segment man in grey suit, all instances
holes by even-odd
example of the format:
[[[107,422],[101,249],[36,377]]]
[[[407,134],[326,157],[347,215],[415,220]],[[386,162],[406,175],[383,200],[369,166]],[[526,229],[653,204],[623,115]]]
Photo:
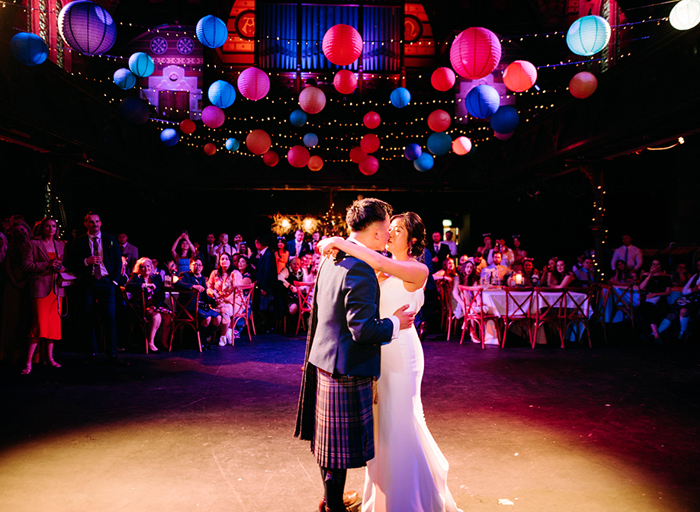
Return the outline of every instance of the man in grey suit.
[[[343,498],[347,469],[365,466],[374,456],[374,442],[372,408],[372,383],[380,375],[380,346],[396,338],[400,329],[410,328],[416,312],[407,312],[408,304],[399,309],[389,318],[379,319],[379,286],[374,271],[367,263],[340,252],[334,260],[324,259],[319,269],[314,295],[295,436],[311,441],[311,449],[320,467],[325,495],[319,510],[330,512],[346,511],[352,503],[344,502]],[[356,201],[348,208],[346,220],[351,230],[349,240],[374,250],[383,250],[389,238],[391,206],[377,199],[369,198]]]
[[[126,271],[128,277],[132,272],[137,260],[139,259],[138,248],[132,244],[129,243],[127,235],[124,233],[120,233],[117,238],[121,249],[122,255],[127,258]]]

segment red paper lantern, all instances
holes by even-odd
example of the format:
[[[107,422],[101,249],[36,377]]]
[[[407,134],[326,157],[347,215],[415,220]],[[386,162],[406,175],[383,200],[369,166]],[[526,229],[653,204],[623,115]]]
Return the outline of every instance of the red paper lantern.
[[[368,176],[376,173],[379,167],[379,163],[377,159],[373,156],[369,156],[359,164],[359,169],[361,173]]]
[[[245,98],[252,100],[258,100],[263,98],[268,94],[270,87],[270,81],[268,75],[263,71],[254,67],[250,67],[241,72],[238,78],[237,84],[240,92]]]
[[[453,68],[460,76],[470,79],[478,79],[488,76],[497,66],[501,57],[501,45],[497,36],[488,29],[480,27],[471,27],[458,34],[452,44],[450,51],[450,60]]]
[[[215,154],[217,150],[216,145],[212,143],[208,143],[203,147],[204,151],[207,155],[211,156]]]
[[[507,88],[514,92],[524,92],[533,86],[537,79],[537,70],[534,65],[527,61],[517,60],[507,66],[503,73],[503,81]]]
[[[452,143],[452,149],[455,154],[460,155],[465,155],[471,151],[472,147],[472,143],[469,138],[464,136],[460,136],[455,139]]]
[[[351,161],[358,164],[365,160],[368,156],[366,152],[360,147],[355,147],[350,150],[350,157]]]
[[[432,112],[429,116],[427,122],[430,129],[435,132],[443,132],[448,129],[451,123],[451,117],[448,112],[439,109]]]
[[[316,87],[307,87],[299,94],[299,105],[303,111],[309,114],[317,114],[325,107],[326,101],[325,95],[322,90]]]
[[[263,161],[267,166],[272,167],[276,166],[279,161],[279,157],[275,151],[269,151],[265,152],[263,156]]]
[[[308,164],[308,168],[312,171],[317,172],[321,170],[324,164],[324,163],[321,157],[317,155],[315,155],[310,157]]]
[[[353,63],[361,55],[363,42],[359,32],[351,26],[343,24],[339,24],[330,28],[323,37],[322,46],[323,53],[330,62],[339,66],[344,66]]]
[[[186,134],[192,134],[195,130],[196,126],[194,122],[192,120],[188,119],[184,119],[180,124],[180,128],[183,133]]]
[[[431,83],[434,88],[439,91],[446,91],[450,89],[454,86],[456,79],[455,74],[452,69],[446,67],[442,67],[437,69],[432,73],[431,78]]]
[[[370,133],[363,136],[361,140],[361,149],[367,153],[373,153],[379,149],[380,145],[380,140],[378,136],[372,133]]]
[[[218,128],[223,125],[225,119],[225,115],[222,109],[213,105],[211,105],[204,108],[202,112],[202,120],[205,126],[212,128]]]
[[[336,73],[334,79],[333,84],[337,91],[342,94],[348,95],[354,92],[357,86],[357,80],[353,72],[349,70],[341,70]]]
[[[597,78],[591,73],[583,71],[576,74],[571,80],[569,86],[570,93],[576,98],[581,99],[585,99],[594,93],[597,88]]]
[[[373,111],[369,111],[371,112],[367,112],[363,118],[363,122],[365,126],[369,129],[374,129],[379,126],[381,122],[381,118],[379,114]]]
[[[264,130],[256,129],[249,133],[246,138],[246,145],[251,152],[257,155],[261,155],[267,152],[271,146],[271,138]]]
[[[305,146],[297,145],[290,148],[287,157],[289,162],[292,166],[297,168],[301,168],[307,165],[310,159],[310,155],[308,150]]]

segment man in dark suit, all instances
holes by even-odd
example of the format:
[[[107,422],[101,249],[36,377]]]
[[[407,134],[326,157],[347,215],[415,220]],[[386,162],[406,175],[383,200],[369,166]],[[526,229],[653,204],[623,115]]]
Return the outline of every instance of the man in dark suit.
[[[132,244],[128,242],[128,236],[124,233],[120,233],[117,238],[119,242],[121,248],[122,256],[125,256],[127,258],[126,269],[127,275],[131,274],[137,261],[139,258],[138,252],[138,248]]]
[[[297,230],[294,236],[294,240],[288,241],[287,244],[287,249],[289,252],[289,257],[300,257],[303,253],[307,252],[311,252],[311,248],[308,243],[304,243],[304,232],[301,230]]]
[[[440,232],[434,232],[432,235],[432,241],[434,242],[427,247],[431,254],[431,260],[432,266],[431,271],[434,273],[442,269],[442,264],[446,258],[450,257],[450,247],[442,243],[442,236]]]
[[[276,287],[277,279],[276,263],[273,251],[269,248],[270,244],[270,235],[259,235],[256,239],[255,244],[257,252],[258,260],[256,267],[256,287],[258,290],[257,308],[261,315],[263,328],[266,331],[271,331],[273,324],[273,320],[272,316],[274,308],[274,291]]]
[[[101,232],[101,221],[98,214],[90,212],[84,217],[84,224],[87,229],[87,234],[80,236],[74,240],[69,253],[70,268],[78,277],[75,288],[78,303],[77,308],[80,318],[79,324],[82,329],[89,356],[92,360],[97,354],[97,345],[95,335],[93,309],[97,302],[101,310],[102,325],[107,341],[106,348],[108,359],[111,363],[120,363],[117,358],[116,303],[116,293],[118,284],[122,279],[122,257],[121,248],[115,236]]]
[[[405,312],[408,306],[401,307],[391,318],[379,319],[379,286],[374,272],[370,266],[361,260],[339,253],[335,260],[323,260],[317,278],[307,345],[304,377],[301,391],[295,436],[311,441],[312,450],[320,467],[325,493],[320,510],[331,512],[346,511],[346,506],[351,505],[343,496],[347,469],[365,466],[374,456],[374,442],[372,408],[372,382],[380,373],[380,347],[398,336],[398,331],[412,326],[414,314]],[[388,242],[391,208],[387,203],[372,198],[355,201],[348,210],[346,221],[351,230],[349,240],[375,250],[382,250]]]

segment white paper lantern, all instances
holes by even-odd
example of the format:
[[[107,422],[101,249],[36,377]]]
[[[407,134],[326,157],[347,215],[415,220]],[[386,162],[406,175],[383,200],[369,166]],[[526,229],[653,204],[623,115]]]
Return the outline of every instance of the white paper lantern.
[[[672,9],[669,16],[669,21],[673,28],[680,30],[687,30],[693,28],[700,23],[700,0],[681,0]]]

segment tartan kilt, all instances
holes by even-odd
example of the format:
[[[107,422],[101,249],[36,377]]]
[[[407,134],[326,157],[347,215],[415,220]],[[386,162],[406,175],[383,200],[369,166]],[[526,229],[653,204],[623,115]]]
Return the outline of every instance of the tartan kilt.
[[[373,396],[372,391],[373,377],[341,376],[334,377],[322,370],[317,369],[316,418],[314,436],[311,442],[311,449],[315,456],[319,466],[326,468],[346,469],[362,467],[374,457],[374,443],[372,405]]]

